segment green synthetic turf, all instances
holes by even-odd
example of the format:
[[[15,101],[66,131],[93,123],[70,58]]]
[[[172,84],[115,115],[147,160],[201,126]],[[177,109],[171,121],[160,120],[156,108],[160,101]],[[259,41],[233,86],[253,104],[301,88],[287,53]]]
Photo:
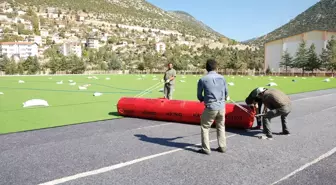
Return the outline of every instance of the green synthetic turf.
[[[0,134],[21,131],[52,127],[114,118],[118,118],[116,107],[117,102],[121,97],[126,96],[131,97],[157,83],[162,79],[162,75],[156,75],[159,80],[153,80],[155,75],[147,75],[141,80],[137,80],[142,76],[138,75],[94,75],[100,79],[88,79],[88,75],[80,75],[70,76],[34,76],[0,77],[0,92],[4,93],[0,98]],[[274,82],[278,84],[276,88],[280,89],[289,94],[332,88],[336,88],[336,79],[330,78],[330,82],[323,82],[324,78],[311,77],[303,80],[301,77],[271,77],[233,76],[225,76],[228,82],[233,82],[235,86],[229,86],[229,96],[235,101],[242,101],[249,94],[251,90],[259,86],[266,86],[269,82]],[[176,89],[173,95],[173,99],[186,100],[197,100],[196,93],[197,81],[202,76],[196,76],[190,75],[183,78],[180,74],[176,80]],[[44,99],[49,103],[50,107],[23,108],[23,103],[31,99]],[[154,91],[142,97],[153,98],[163,97],[163,93],[158,91],[163,87],[163,85]],[[79,90],[78,85],[91,84],[87,90]],[[74,86],[70,86],[68,80],[74,80],[77,84]],[[94,92],[100,92],[104,94],[98,97],[93,96]],[[63,80],[63,84],[59,86],[56,82]],[[19,79],[26,82],[23,84],[18,84]],[[111,80],[105,80],[107,76]],[[296,78],[297,82],[291,80]],[[275,80],[270,81],[269,77]],[[185,82],[180,82],[180,80],[185,80]]]

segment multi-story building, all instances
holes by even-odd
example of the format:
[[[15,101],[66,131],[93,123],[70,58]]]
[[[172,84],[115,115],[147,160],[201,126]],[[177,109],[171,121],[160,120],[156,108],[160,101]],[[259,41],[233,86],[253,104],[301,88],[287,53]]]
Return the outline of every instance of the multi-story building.
[[[87,47],[89,48],[98,49],[99,47],[99,42],[97,38],[96,40],[96,38],[91,36],[91,37],[88,38],[86,44]]]
[[[2,56],[6,56],[9,58],[13,57],[15,60],[22,59],[26,59],[30,56],[38,56],[38,46],[36,43],[28,42],[0,42],[0,55]]]
[[[82,55],[82,51],[81,44],[80,42],[65,42],[67,43],[63,43],[60,49],[60,52],[65,56],[71,55],[73,54],[79,57],[83,56]]]

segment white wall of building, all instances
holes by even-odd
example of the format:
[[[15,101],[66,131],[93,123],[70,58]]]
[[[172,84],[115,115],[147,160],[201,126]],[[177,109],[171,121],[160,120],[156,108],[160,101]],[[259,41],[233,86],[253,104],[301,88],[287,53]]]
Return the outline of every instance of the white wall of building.
[[[37,44],[33,43],[25,42],[4,42],[0,43],[0,54],[8,57],[9,58],[13,57],[15,56],[20,58],[21,59],[26,59],[30,56],[38,56],[38,48]]]
[[[61,53],[65,56],[68,56],[72,54],[76,55],[81,58],[82,56],[82,50],[81,45],[80,43],[70,42],[68,43],[63,43],[60,49]]]
[[[310,31],[312,32],[308,32],[290,37],[266,43],[265,48],[265,70],[269,66],[272,71],[272,69],[276,72],[277,72],[281,69],[279,65],[280,65],[284,51],[287,51],[293,57],[295,57],[300,44],[303,40],[306,41],[306,45],[307,49],[313,44],[315,45],[315,50],[318,55],[320,55],[322,51],[322,48],[325,48],[326,44],[332,37],[334,35],[336,40],[336,32],[314,31]]]
[[[276,70],[278,66],[279,61],[281,58],[283,48],[282,41],[277,41],[270,44],[266,46],[268,47],[265,47],[265,70],[269,66],[271,70]]]

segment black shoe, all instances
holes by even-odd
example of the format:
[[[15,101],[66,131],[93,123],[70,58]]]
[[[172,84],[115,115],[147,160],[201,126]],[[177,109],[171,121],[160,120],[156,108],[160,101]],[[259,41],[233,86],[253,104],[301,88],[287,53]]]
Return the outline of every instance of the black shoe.
[[[290,132],[288,131],[284,131],[279,134],[281,135],[290,135]]]
[[[225,153],[226,151],[226,149],[221,147],[219,147],[215,150],[221,153]]]
[[[210,155],[210,152],[202,149],[198,150],[198,153],[207,154],[205,155]]]

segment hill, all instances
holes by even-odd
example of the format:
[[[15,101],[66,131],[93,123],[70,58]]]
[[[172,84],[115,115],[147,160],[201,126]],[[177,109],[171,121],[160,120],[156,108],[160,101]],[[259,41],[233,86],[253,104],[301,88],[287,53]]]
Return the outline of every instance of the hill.
[[[294,35],[309,31],[316,30],[336,31],[336,0],[322,0],[317,3],[309,8],[286,24],[269,33],[254,40],[253,39],[247,42],[247,44],[252,45],[261,46],[270,41],[275,40]]]
[[[207,32],[209,32],[209,34],[212,34],[221,37],[223,37],[223,35],[217,32],[207,25],[202,22],[198,20],[194,17],[188,13],[183,11],[171,11],[170,14],[178,18],[178,19],[187,23],[191,25],[190,26],[200,27]]]
[[[12,3],[18,3],[21,5],[37,7],[37,8],[54,7],[60,8],[68,10],[79,11],[87,13],[93,13],[102,20],[113,23],[154,28],[165,30],[176,30],[183,34],[193,35],[199,37],[205,37],[214,39],[218,39],[220,37],[224,37],[198,21],[191,16],[187,15],[184,16],[180,13],[174,13],[163,10],[144,0],[68,0],[12,0]]]

